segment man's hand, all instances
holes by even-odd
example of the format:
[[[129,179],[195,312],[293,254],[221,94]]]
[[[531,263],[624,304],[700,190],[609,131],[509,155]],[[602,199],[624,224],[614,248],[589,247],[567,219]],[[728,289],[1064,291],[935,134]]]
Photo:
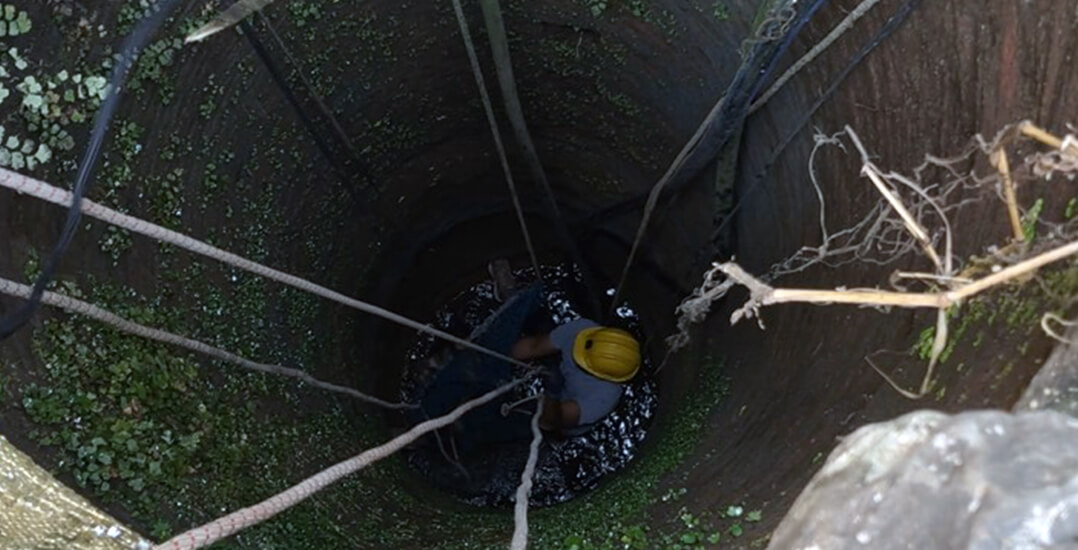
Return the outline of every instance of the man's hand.
[[[561,401],[545,396],[543,398],[543,410],[539,422],[541,428],[547,431],[560,432],[574,428],[578,425],[580,416],[580,409],[577,401]]]
[[[554,345],[550,338],[549,334],[525,337],[514,344],[511,350],[511,356],[516,359],[523,361],[547,356],[556,353],[558,350]]]

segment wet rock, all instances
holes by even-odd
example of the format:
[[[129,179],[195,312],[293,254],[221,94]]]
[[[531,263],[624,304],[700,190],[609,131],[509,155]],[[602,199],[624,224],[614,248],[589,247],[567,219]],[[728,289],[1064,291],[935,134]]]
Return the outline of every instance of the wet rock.
[[[931,411],[917,411],[890,421],[862,427],[846,438],[814,477],[774,533],[769,548],[782,549],[1014,549],[1078,548],[1078,419],[1053,411],[1009,413],[993,411],[968,412],[953,416]]]
[[[1042,367],[1034,377],[1015,406],[1015,410],[1055,410],[1078,417],[1078,345],[1057,345]],[[1078,326],[1067,331],[1064,339],[1069,342],[1078,342]]]

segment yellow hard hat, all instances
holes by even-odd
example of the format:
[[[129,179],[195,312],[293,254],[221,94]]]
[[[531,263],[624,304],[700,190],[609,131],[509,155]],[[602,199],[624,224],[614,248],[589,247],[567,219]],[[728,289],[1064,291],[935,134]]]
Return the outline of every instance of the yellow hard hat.
[[[641,362],[640,344],[629,332],[620,329],[607,327],[591,327],[580,331],[575,340],[573,350],[573,359],[583,370],[600,379],[616,382],[624,382],[631,379],[638,372]]]

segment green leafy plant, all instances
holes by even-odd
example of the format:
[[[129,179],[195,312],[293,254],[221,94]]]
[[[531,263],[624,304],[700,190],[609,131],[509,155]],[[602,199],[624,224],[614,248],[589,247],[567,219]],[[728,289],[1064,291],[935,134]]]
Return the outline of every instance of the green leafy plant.
[[[1026,213],[1022,216],[1021,223],[1023,234],[1027,242],[1032,242],[1036,237],[1036,227],[1044,208],[1044,198],[1038,198]]]
[[[305,27],[310,25],[317,21],[322,15],[322,11],[317,3],[313,2],[297,1],[288,3],[290,16],[290,21],[298,27]]]
[[[13,135],[5,137],[5,128],[0,125],[0,142],[2,146],[0,150],[0,166],[20,170],[24,168],[33,169],[39,164],[47,162],[52,159],[52,150],[44,143],[37,143],[33,140],[21,138]]]
[[[717,21],[724,21],[728,20],[730,16],[728,7],[726,4],[725,0],[717,0],[713,5],[713,15]]]
[[[0,12],[2,12],[2,20],[0,20],[0,37],[13,37],[28,33],[32,28],[32,23],[26,11],[18,10],[16,6],[9,4],[0,4]]]
[[[194,362],[185,357],[172,355],[165,347],[85,323],[52,320],[45,323],[44,339],[37,341],[36,350],[46,367],[48,385],[31,384],[23,393],[22,404],[28,415],[39,427],[36,434],[40,444],[57,446],[71,463],[76,481],[103,497],[123,486],[125,496],[136,501],[149,484],[162,483],[173,486],[176,476],[186,475],[198,452],[204,414],[199,414],[198,399],[187,398],[183,390],[195,380],[198,371]],[[131,308],[124,315],[141,320],[153,320],[157,316],[149,309]]]
[[[157,0],[129,0],[121,6],[118,15],[116,24],[120,34],[125,35],[131,31],[136,22],[150,15],[156,7]]]
[[[595,17],[600,17],[604,13],[607,8],[607,2],[604,0],[586,0],[586,4],[591,14]]]
[[[64,127],[70,124],[85,122],[108,94],[107,80],[102,76],[75,74],[63,69],[53,75],[29,73],[31,64],[16,47],[10,47],[0,58],[0,104],[16,91],[20,97],[17,111],[25,125],[19,129],[18,121],[4,120],[8,126],[0,128],[0,166],[32,170],[53,160],[55,151],[70,151],[75,145],[73,137]],[[5,24],[0,19],[0,28]],[[25,133],[35,137],[30,139]]]
[[[128,86],[131,90],[140,91],[145,89],[147,83],[156,83],[161,102],[166,105],[170,103],[176,92],[168,69],[173,66],[183,44],[182,38],[177,37],[158,39],[144,50],[137,62]]]

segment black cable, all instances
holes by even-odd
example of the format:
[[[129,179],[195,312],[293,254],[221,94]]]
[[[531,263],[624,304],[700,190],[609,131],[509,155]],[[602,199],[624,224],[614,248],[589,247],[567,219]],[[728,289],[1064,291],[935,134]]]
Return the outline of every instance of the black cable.
[[[797,15],[797,19],[792,23],[788,31],[783,37],[780,45],[777,49],[777,53],[768,64],[766,69],[755,82],[755,86],[749,95],[750,102],[757,99],[767,79],[775,70],[782,55],[791,45],[793,40],[798,34],[801,28],[806,24],[817,11],[823,7],[827,0],[817,0]]]
[[[758,43],[745,63],[741,65],[727,91],[722,109],[711,125],[703,134],[692,152],[685,160],[677,175],[669,182],[663,204],[669,204],[713,161],[721,149],[738,129],[743,127],[750,106],[799,32],[828,0],[816,0],[794,15],[781,39]]]
[[[751,193],[757,189],[775,163],[789,145],[804,128],[822,105],[830,98],[855,67],[859,65],[872,50],[899,28],[919,5],[922,0],[907,0],[907,2],[896,11],[880,29],[870,42],[866,43],[833,80],[830,85],[798,122],[791,131],[775,149],[773,153],[756,177],[749,185],[744,195],[739,198],[735,206],[721,224],[713,231],[713,235],[718,235],[738,213],[744,201]]]
[[[72,194],[72,200],[61,236],[47,259],[33,286],[29,299],[14,312],[0,319],[0,341],[9,337],[25,325],[36,310],[46,287],[53,277],[60,261],[74,238],[81,216],[82,200],[92,183],[91,179],[112,119],[118,107],[124,86],[139,54],[164,23],[170,13],[179,4],[181,0],[164,0],[153,14],[141,20],[125,40],[110,76],[109,93],[95,116],[89,142],[80,164]]]
[[[662,204],[668,204],[678,197],[685,186],[693,181],[712,161],[736,129],[745,122],[751,102],[755,99],[787,49],[803,27],[827,0],[815,0],[792,18],[789,27],[780,40],[760,42],[752,51],[747,60],[741,65],[727,89],[721,112],[704,132],[699,142],[667,186]],[[650,188],[636,195],[619,200],[570,223],[572,225],[588,225],[636,211],[647,199],[651,192]]]

